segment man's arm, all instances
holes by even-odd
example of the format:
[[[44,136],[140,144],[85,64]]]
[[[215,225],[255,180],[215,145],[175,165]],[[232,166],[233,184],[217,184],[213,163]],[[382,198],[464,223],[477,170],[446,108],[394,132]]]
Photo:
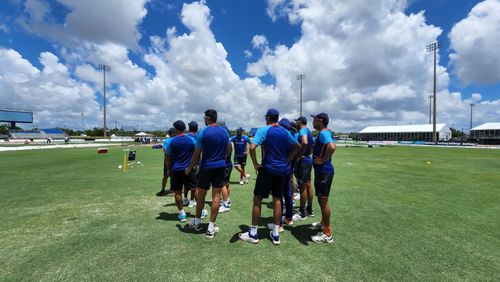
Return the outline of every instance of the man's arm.
[[[198,162],[200,158],[201,152],[201,148],[195,148],[195,150],[192,157],[191,161],[189,165],[185,170],[185,174],[188,175],[189,175],[193,168]]]
[[[170,176],[172,171],[171,163],[171,159],[170,154],[166,154],[165,157],[166,166],[168,171],[168,174],[166,175]]]
[[[293,146],[293,147],[288,157],[288,162],[291,163],[293,159],[301,149],[302,148],[300,144],[299,143],[295,143]]]
[[[336,149],[336,147],[335,143],[331,142],[329,142],[326,146],[325,153],[324,153],[322,158],[317,157],[314,159],[314,163],[318,165],[321,165],[331,158]]]
[[[302,158],[303,158],[308,144],[308,140],[307,135],[302,135],[301,138],[302,143],[301,144],[299,153],[299,157]]]
[[[256,172],[257,174],[258,172],[258,171],[261,166],[257,161],[256,152],[256,145],[252,143],[249,150],[253,165]]]

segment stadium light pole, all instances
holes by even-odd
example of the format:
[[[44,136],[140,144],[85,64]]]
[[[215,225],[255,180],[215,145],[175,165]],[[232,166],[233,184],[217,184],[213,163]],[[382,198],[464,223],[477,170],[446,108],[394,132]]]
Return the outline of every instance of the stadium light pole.
[[[302,116],[302,103],[303,99],[302,88],[303,83],[302,85],[303,80],[307,77],[306,76],[305,74],[301,74],[296,76],[297,80],[300,80],[300,105],[299,109],[300,115],[298,116]]]
[[[431,120],[432,112],[431,114],[432,108],[432,100],[433,96],[431,95],[428,96],[429,100],[429,124],[431,124]]]
[[[82,129],[82,134],[84,130],[84,114],[82,111],[81,115]]]
[[[103,72],[103,106],[104,124],[103,128],[104,134],[105,139],[107,134],[106,125],[106,72],[107,72],[111,71],[111,67],[107,65],[101,64],[99,64],[99,69],[104,71]]]
[[[476,105],[472,103],[471,103],[470,106],[470,131],[471,133],[472,125],[473,109],[473,107]]]
[[[438,41],[428,45],[426,47],[427,52],[433,52],[434,56],[434,67],[433,96],[433,141],[436,145],[437,144],[436,123],[436,94],[437,90],[436,73],[436,63],[437,51],[441,46],[441,42]]]

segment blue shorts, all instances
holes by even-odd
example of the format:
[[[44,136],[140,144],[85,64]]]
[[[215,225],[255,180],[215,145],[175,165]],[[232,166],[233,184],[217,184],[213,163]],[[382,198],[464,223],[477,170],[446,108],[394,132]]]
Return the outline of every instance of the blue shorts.
[[[262,198],[268,198],[270,193],[274,197],[280,198],[281,199],[285,190],[290,183],[290,175],[285,176],[273,174],[266,170],[265,168],[261,167],[258,172],[254,191],[254,195],[258,196]]]
[[[317,197],[328,197],[331,189],[331,187],[333,180],[334,174],[332,173],[323,173],[315,172],[315,179],[314,181],[315,193]]]

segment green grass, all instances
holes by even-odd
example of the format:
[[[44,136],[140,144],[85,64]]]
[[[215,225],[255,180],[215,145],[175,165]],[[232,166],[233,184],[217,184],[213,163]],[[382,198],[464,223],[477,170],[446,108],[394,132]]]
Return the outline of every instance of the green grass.
[[[108,155],[97,155],[95,149],[42,150],[34,151],[0,152],[0,281],[33,280],[47,281],[62,280],[92,281],[115,280],[191,280],[195,281],[218,280],[311,280],[315,281],[378,280],[406,281],[421,280],[500,280],[500,150],[489,150],[413,147],[347,148],[339,147],[334,157],[336,172],[331,200],[332,220],[336,242],[328,245],[314,244],[308,239],[316,232],[307,227],[312,219],[287,227],[280,246],[273,246],[264,224],[271,221],[272,212],[268,200],[264,200],[260,244],[254,245],[236,240],[238,233],[247,230],[250,221],[254,171],[251,167],[252,180],[248,186],[232,185],[233,208],[229,213],[219,215],[217,222],[222,232],[211,242],[202,234],[194,234],[176,220],[177,212],[172,197],[154,197],[160,187],[162,171],[162,154],[148,147],[137,147],[137,158],[144,166],[136,166],[124,175],[116,168],[123,160],[123,147],[111,147]],[[315,203],[316,221],[319,217],[319,206]],[[233,172],[232,180],[237,181],[237,174]]]

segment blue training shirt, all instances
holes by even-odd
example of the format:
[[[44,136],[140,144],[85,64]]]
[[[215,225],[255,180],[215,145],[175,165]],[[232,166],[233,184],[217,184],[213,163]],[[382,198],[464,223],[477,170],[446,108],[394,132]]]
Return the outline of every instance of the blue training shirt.
[[[310,156],[311,155],[314,141],[313,138],[311,131],[306,127],[304,127],[298,132],[298,136],[297,136],[299,144],[303,145],[302,144],[302,136],[307,136],[308,143],[306,147],[306,149],[304,153],[304,159],[301,161],[305,162],[312,163],[312,160]]]
[[[235,136],[231,138],[231,142],[233,142],[235,149],[235,157],[240,157],[245,155],[245,152],[247,152],[247,144],[251,143],[251,141],[249,137],[245,135],[240,136],[242,137],[236,136]]]
[[[316,157],[322,158],[325,152],[327,144],[331,142],[331,143],[335,143],[335,141],[333,140],[331,132],[327,129],[323,129],[319,134],[319,135],[316,139],[316,140],[313,151],[313,155],[316,159]],[[334,168],[330,157],[326,162],[321,165],[318,165],[314,164],[314,168],[316,172],[323,173],[334,173]]]
[[[171,171],[184,171],[189,165],[194,152],[195,146],[195,140],[192,138],[184,134],[176,135],[168,145],[166,152],[170,157],[171,162]]]
[[[226,158],[227,145],[229,144],[229,136],[227,130],[215,124],[210,124],[205,128],[198,132],[196,139],[196,148],[201,148],[201,157],[200,168],[220,168],[226,166],[225,158]]]
[[[277,124],[273,124],[258,129],[254,137],[253,143],[257,146],[262,145],[262,166],[271,173],[283,176],[288,176],[291,172],[290,164],[288,161],[288,157],[294,145],[298,143],[296,139],[292,136],[290,132]]]
[[[165,139],[162,145],[164,153],[167,154],[167,149],[169,144],[172,140],[174,138],[167,138],[169,139]]]

